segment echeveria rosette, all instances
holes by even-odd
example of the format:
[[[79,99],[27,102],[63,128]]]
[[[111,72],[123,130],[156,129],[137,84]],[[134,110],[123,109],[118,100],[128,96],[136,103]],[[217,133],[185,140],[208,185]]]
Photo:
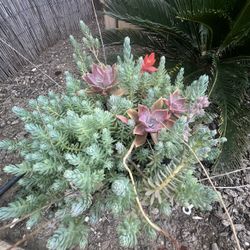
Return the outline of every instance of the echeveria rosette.
[[[204,109],[209,106],[210,102],[208,101],[208,97],[206,96],[199,96],[196,101],[191,107],[189,110],[188,115],[188,120],[186,126],[186,128],[184,132],[184,137],[185,141],[188,141],[188,139],[191,134],[190,135],[191,130],[189,126],[189,123],[193,122],[195,117],[204,115],[205,113]]]
[[[92,71],[91,73],[87,73],[83,76],[83,80],[92,88],[93,92],[105,95],[110,92],[111,92],[116,83],[117,74],[115,65],[112,66],[108,65],[102,65],[100,66],[96,64],[92,64]]]
[[[186,112],[186,102],[185,98],[184,98],[180,95],[178,90],[177,90],[172,94],[170,94],[169,99],[164,99],[165,104],[169,107],[168,108],[172,115],[178,118],[184,113]]]
[[[135,138],[135,146],[138,147],[144,144],[146,140],[148,133],[151,135],[152,139],[155,144],[158,142],[158,134],[161,130],[161,129],[166,127],[168,128],[172,127],[173,123],[170,119],[171,114],[165,109],[162,109],[164,102],[162,98],[161,98],[155,102],[151,108],[151,109],[144,105],[138,105],[138,110],[132,109],[128,109],[127,113],[130,118],[134,120],[135,124],[134,128],[133,133],[136,137]],[[120,115],[116,115],[118,119],[125,123],[128,123],[128,119],[125,117]]]
[[[200,96],[202,97],[198,97],[197,100],[192,107],[190,111],[190,114],[192,117],[197,116],[203,115],[205,113],[204,108],[208,107],[210,103],[207,96]]]
[[[157,71],[157,68],[153,66],[155,63],[156,62],[155,57],[155,53],[151,53],[150,55],[146,55],[143,60],[142,67],[142,72],[145,72],[152,73]]]

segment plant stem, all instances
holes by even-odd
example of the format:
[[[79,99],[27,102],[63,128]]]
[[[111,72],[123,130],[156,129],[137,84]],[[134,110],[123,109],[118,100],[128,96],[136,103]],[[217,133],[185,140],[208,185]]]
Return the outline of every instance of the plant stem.
[[[135,163],[131,160],[129,160],[129,163],[133,165],[133,166],[140,174],[143,178],[148,178],[146,176]]]
[[[233,222],[228,210],[220,193],[221,192],[217,192],[217,190],[210,177],[204,165],[203,165],[198,157],[191,147],[183,140],[184,143],[189,149],[195,157],[202,168],[204,172],[207,177],[207,178],[215,192],[218,193],[219,199],[223,207],[230,222],[231,228],[233,232],[233,233],[236,243],[238,250],[242,250],[241,249],[238,237],[237,238],[237,233]]]
[[[39,71],[45,76],[49,79],[54,83],[55,83],[56,86],[61,88],[61,84],[60,84],[57,82],[42,70],[41,69],[40,70],[38,66],[33,63],[27,58],[22,54],[14,48],[4,40],[1,38],[0,37],[0,41],[8,47],[15,52],[20,56],[26,61],[34,67]],[[46,82],[45,85],[47,86]]]
[[[165,236],[175,247],[175,249],[179,250],[180,248],[178,241],[165,230],[164,230],[157,225],[152,222],[145,212],[143,208],[139,199],[133,175],[127,164],[127,160],[129,156],[130,156],[135,145],[135,140],[134,140],[131,145],[128,151],[124,157],[123,160],[123,164],[126,170],[128,171],[132,184],[135,195],[136,201],[140,211],[145,220],[149,223],[148,224],[158,232],[159,232]]]
[[[92,5],[96,21],[98,30],[100,36],[101,46],[102,44],[103,55],[105,63],[106,64],[107,62],[105,50],[105,48],[104,44],[101,30],[98,19],[95,7],[94,1],[92,0],[91,1]]]
[[[213,175],[215,176],[210,176],[210,179],[213,179],[219,177],[226,176],[230,174],[236,173],[241,171],[248,170],[250,169],[250,167],[246,167],[246,168],[239,169],[229,172],[223,174]],[[198,180],[200,181],[204,181],[209,179],[207,178],[203,178],[203,179]]]
[[[46,226],[50,223],[48,222],[45,223],[40,226],[35,230],[29,234],[28,235],[24,235],[24,237],[18,241],[13,245],[6,249],[7,250],[12,250],[16,249],[16,247],[20,245],[26,241],[30,238],[32,237],[39,232]]]

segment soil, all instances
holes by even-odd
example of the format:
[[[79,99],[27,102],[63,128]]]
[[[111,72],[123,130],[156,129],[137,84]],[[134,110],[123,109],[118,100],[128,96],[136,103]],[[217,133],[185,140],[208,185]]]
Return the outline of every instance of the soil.
[[[71,44],[70,46],[68,39],[60,41],[52,47],[42,53],[35,63],[36,67],[30,65],[26,66],[14,77],[0,84],[0,140],[10,138],[15,139],[27,136],[21,121],[15,117],[11,110],[13,106],[25,107],[29,99],[35,98],[39,95],[45,95],[50,90],[61,92],[64,88],[64,71],[70,71],[77,75],[77,70],[73,61]],[[171,216],[160,220],[155,213],[154,216],[156,223],[164,227],[182,243],[192,250],[235,250],[234,241],[227,217],[225,212],[219,204],[215,204],[212,211],[206,213],[193,210],[191,215],[187,215],[182,212],[182,208],[178,207],[174,208]],[[250,186],[241,188],[220,189],[222,195],[236,227],[238,237],[241,243],[242,249],[250,249]],[[98,249],[105,250],[112,249],[116,250],[120,249],[115,229],[118,222],[111,215],[107,214],[102,219],[95,228],[92,228],[89,240],[88,250],[94,250]],[[213,180],[217,187],[226,185],[235,186],[250,184],[250,172],[246,170],[229,176],[225,182],[225,178],[217,178]],[[17,241],[29,233],[21,222],[13,228],[5,231],[0,231],[0,239],[13,243]],[[44,250],[46,240],[48,236],[45,231],[29,240],[21,247],[28,250]],[[137,249],[171,249],[160,235],[154,243],[144,238],[140,239]],[[0,169],[9,164],[19,163],[21,159],[16,155],[0,151]],[[19,186],[15,186],[2,196],[0,202],[0,206],[6,206],[14,197],[18,187]],[[10,177],[0,171],[0,185],[4,184]],[[41,69],[58,83],[57,85],[40,72]],[[250,162],[246,159],[242,164],[242,168],[250,167]],[[81,37],[77,33],[76,37]]]

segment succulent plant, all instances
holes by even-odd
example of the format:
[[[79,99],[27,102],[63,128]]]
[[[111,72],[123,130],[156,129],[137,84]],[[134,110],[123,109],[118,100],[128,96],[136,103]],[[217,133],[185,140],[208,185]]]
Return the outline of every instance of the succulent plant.
[[[186,111],[185,102],[185,98],[181,97],[178,90],[177,90],[172,94],[170,94],[169,99],[164,99],[165,104],[168,106],[169,110],[173,116],[178,117],[183,113]]]
[[[99,93],[105,95],[109,92],[110,92],[116,83],[116,69],[114,64],[112,67],[109,65],[101,65],[93,64],[92,69],[92,73],[86,73],[83,77],[84,81],[88,84],[89,84],[92,89],[95,93]]]
[[[144,105],[138,105],[138,111],[134,109],[130,109],[126,112],[130,118],[134,120],[135,124],[135,126],[133,132],[136,136],[135,141],[135,146],[138,147],[142,145],[146,142],[146,139],[149,132],[151,136],[154,143],[157,143],[158,133],[162,128],[166,127],[170,128],[173,124],[173,122],[170,118],[171,114],[165,109],[162,109],[162,108],[164,104],[163,98],[160,98],[155,102],[151,108],[151,109]],[[122,121],[122,122],[127,123],[128,123],[128,119],[123,116],[119,115],[116,117]]]
[[[208,107],[210,103],[207,96],[202,96],[198,98],[197,98],[196,102],[195,102],[190,111],[190,115],[191,117],[199,115],[203,115],[204,113],[204,108]]]
[[[149,55],[146,55],[144,58],[142,65],[142,72],[145,72],[152,73],[157,71],[157,68],[153,66],[155,63],[156,62],[155,58],[155,54],[154,52]]]
[[[17,217],[23,219],[29,217],[27,226],[44,225],[47,213],[57,226],[47,244],[49,250],[70,249],[78,245],[82,249],[86,246],[89,230],[103,214],[110,212],[122,220],[117,229],[121,246],[134,248],[140,235],[156,236],[154,229],[149,221],[154,208],[158,210],[160,215],[166,216],[174,202],[182,206],[192,204],[195,208],[210,209],[212,204],[217,198],[217,193],[200,183],[195,176],[195,170],[200,160],[212,161],[216,158],[225,139],[217,136],[216,130],[210,130],[202,110],[210,104],[205,96],[209,78],[204,75],[187,87],[183,83],[183,70],[181,70],[175,86],[171,83],[170,77],[165,68],[165,57],[161,58],[159,67],[154,74],[142,73],[142,59],[135,60],[131,52],[130,41],[127,37],[124,42],[124,57],[117,60],[117,68],[105,65],[98,60],[99,65],[94,64],[91,71],[82,77],[89,88],[82,90],[80,81],[67,72],[66,77],[66,92],[58,94],[49,91],[48,96],[40,96],[35,100],[30,100],[28,109],[14,108],[13,110],[25,123],[25,129],[30,135],[29,140],[12,141],[8,140],[0,141],[0,149],[18,152],[25,158],[22,163],[4,167],[6,173],[23,177],[19,182],[21,190],[16,201],[11,202],[9,206],[0,208],[0,220],[9,220]],[[85,35],[84,46],[91,51],[96,44],[87,27],[82,24],[81,27]],[[147,72],[154,72],[154,53],[144,58],[144,68],[149,67]],[[80,72],[86,72],[88,67],[85,54],[75,59],[84,66]],[[94,57],[99,53],[93,51]],[[78,45],[74,49],[78,52]],[[179,90],[170,92],[174,88]]]

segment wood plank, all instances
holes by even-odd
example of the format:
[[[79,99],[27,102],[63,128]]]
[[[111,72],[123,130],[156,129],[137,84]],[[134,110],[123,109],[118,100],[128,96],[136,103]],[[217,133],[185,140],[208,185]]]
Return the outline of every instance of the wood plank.
[[[116,19],[113,18],[106,15],[104,15],[104,16],[105,29],[110,29],[117,28],[117,23]]]
[[[124,21],[118,21],[118,28],[136,28],[136,26],[131,24]]]

